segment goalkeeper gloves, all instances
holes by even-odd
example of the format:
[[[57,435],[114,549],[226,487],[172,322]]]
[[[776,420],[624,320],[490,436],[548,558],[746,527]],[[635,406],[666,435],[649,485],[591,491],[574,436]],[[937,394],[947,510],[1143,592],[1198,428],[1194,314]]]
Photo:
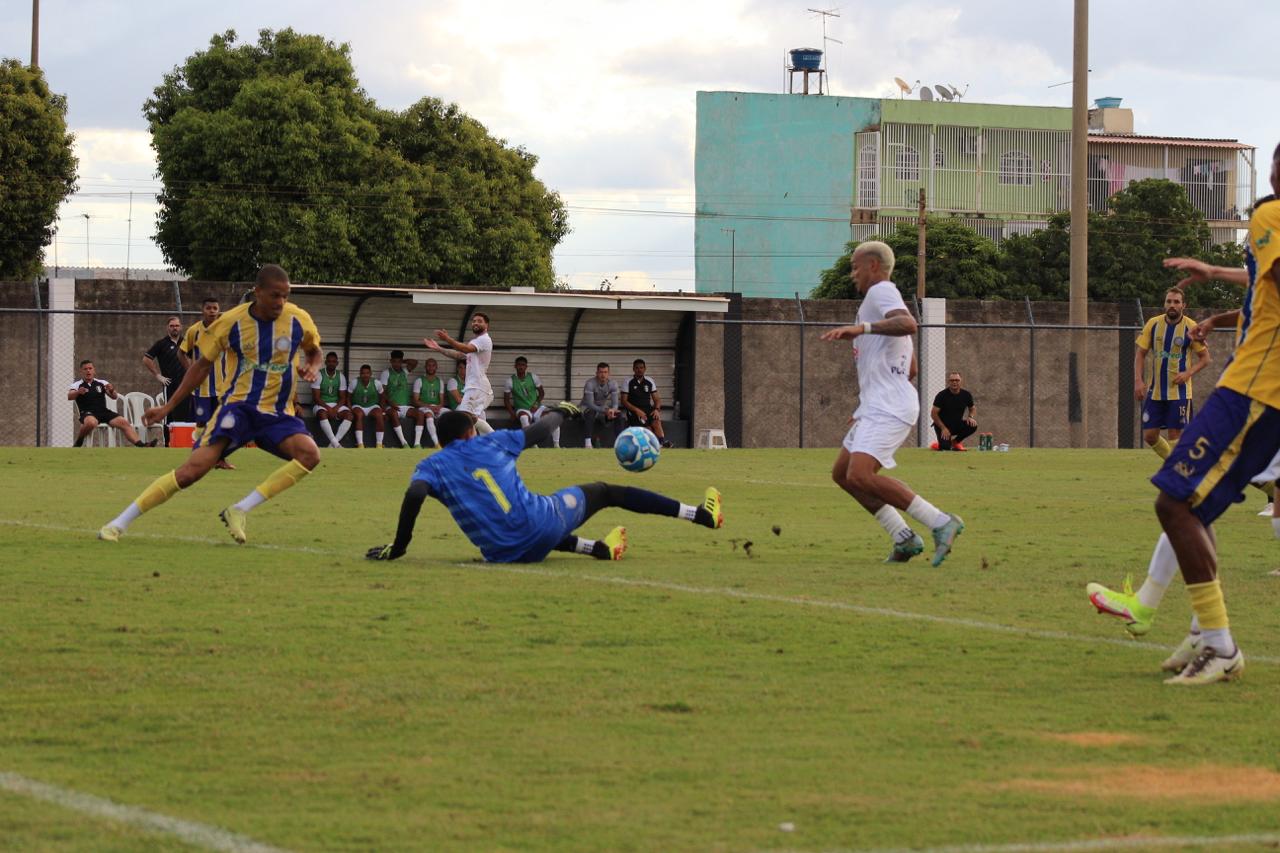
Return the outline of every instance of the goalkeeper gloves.
[[[394,560],[404,555],[405,551],[401,550],[397,551],[391,543],[370,548],[366,553],[366,558],[372,560]]]

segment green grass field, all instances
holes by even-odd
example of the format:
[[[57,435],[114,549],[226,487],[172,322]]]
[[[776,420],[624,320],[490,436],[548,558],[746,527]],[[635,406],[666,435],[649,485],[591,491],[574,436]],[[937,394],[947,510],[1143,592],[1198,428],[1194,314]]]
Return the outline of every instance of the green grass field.
[[[236,454],[237,472],[217,472],[138,522],[118,545],[95,541],[94,534],[182,451],[0,449],[0,710],[0,771],[293,850],[829,850],[1096,841],[1142,849],[1141,839],[1198,837],[1204,849],[1244,834],[1247,848],[1280,844],[1280,576],[1280,550],[1253,494],[1217,525],[1233,630],[1249,661],[1243,681],[1193,690],[1163,686],[1158,664],[1182,635],[1190,608],[1177,581],[1147,642],[1127,642],[1118,621],[1094,615],[1082,592],[1087,580],[1141,579],[1157,533],[1148,478],[1159,460],[1148,452],[899,453],[901,478],[969,525],[944,567],[882,564],[888,541],[878,526],[828,480],[834,451],[669,451],[651,473],[624,474],[606,451],[530,451],[521,461],[526,480],[539,491],[599,478],[648,487],[694,503],[709,483],[725,493],[727,523],[721,531],[610,510],[587,523],[586,536],[626,523],[632,547],[621,564],[559,554],[538,566],[485,566],[436,502],[425,507],[408,557],[390,564],[364,561],[365,548],[389,540],[415,452],[331,451],[315,475],[252,514],[249,546],[232,544],[215,514],[256,485],[277,462],[256,450]],[[0,847],[41,850],[233,850],[11,792],[0,791]]]

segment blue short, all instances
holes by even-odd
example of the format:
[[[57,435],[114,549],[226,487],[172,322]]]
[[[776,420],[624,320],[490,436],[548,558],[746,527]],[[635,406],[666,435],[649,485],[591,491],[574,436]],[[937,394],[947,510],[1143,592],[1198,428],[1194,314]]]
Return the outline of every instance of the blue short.
[[[209,421],[217,407],[217,398],[198,395],[193,394],[191,398],[191,410],[193,419],[197,426],[204,426]]]
[[[1142,426],[1143,430],[1152,429],[1162,429],[1183,430],[1191,418],[1192,412],[1192,403],[1189,399],[1185,401],[1175,400],[1155,401],[1149,395],[1143,407],[1142,418]]]
[[[279,450],[279,444],[291,436],[299,434],[311,435],[303,420],[292,415],[263,413],[253,404],[240,402],[225,405],[217,410],[212,429],[207,431],[196,443],[196,447],[213,443],[222,437],[230,440],[223,454],[224,458],[249,442],[254,442],[258,447],[282,458],[289,458]]]
[[[586,497],[580,488],[574,486],[562,489],[545,498],[550,504],[552,517],[543,524],[534,543],[514,562],[541,562],[562,541],[584,523],[586,516]]]
[[[1190,502],[1196,515],[1208,526],[1232,504],[1244,500],[1244,490],[1255,476],[1265,470],[1280,448],[1280,411],[1228,388],[1216,388],[1192,421],[1152,481],[1162,492],[1177,499]]]

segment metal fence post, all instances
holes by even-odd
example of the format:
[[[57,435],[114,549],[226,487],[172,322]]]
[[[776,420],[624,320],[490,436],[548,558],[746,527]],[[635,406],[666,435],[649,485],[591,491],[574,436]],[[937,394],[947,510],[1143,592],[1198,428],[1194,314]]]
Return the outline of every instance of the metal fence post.
[[[44,332],[43,325],[45,321],[44,316],[38,316],[36,322],[36,329],[37,343],[35,356],[37,376],[36,384],[37,394],[35,409],[35,439],[34,443],[36,447],[42,446],[42,437],[43,421],[42,416],[46,395],[44,387]],[[37,276],[33,281],[34,301],[35,307],[39,309],[43,308],[40,296],[40,283]]]
[[[1029,396],[1029,447],[1035,448],[1035,388],[1036,366],[1036,339],[1034,315],[1031,300],[1026,295],[1025,302],[1029,325],[1033,328],[1029,329],[1029,378],[1028,382]]]
[[[803,449],[805,445],[805,343],[806,333],[804,303],[798,292],[794,292],[798,309],[800,322],[799,327],[799,426],[798,446]]]

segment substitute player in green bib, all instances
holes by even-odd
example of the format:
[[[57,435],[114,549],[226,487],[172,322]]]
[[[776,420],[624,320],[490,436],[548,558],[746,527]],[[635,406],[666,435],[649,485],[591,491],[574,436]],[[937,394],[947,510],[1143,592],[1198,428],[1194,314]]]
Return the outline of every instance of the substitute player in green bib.
[[[373,378],[371,365],[365,364],[360,367],[358,378],[349,385],[349,397],[358,448],[364,448],[364,421],[366,417],[372,418],[375,424],[376,448],[382,448],[385,428],[384,409],[385,399],[381,382]]]
[[[522,428],[527,427],[541,418],[547,411],[542,402],[545,392],[538,374],[529,371],[527,358],[520,356],[514,361],[515,373],[507,378],[504,393],[504,405],[512,420]],[[550,431],[554,447],[559,448],[560,430],[558,426]]]
[[[436,419],[446,410],[446,382],[438,373],[438,362],[433,358],[428,358],[424,363],[425,375],[414,380],[412,402],[418,413],[419,420],[415,433],[415,444],[422,448],[422,436],[424,428],[428,431],[433,447],[439,446],[436,424]]]
[[[390,365],[378,376],[386,396],[385,410],[393,429],[403,448],[410,446],[403,433],[401,420],[408,417],[420,424],[422,419],[412,404],[412,380],[411,375],[418,363],[416,359],[406,359],[402,350],[393,350],[390,354]]]
[[[345,375],[338,368],[338,357],[336,352],[329,352],[325,358],[325,365],[316,381],[311,384],[313,395],[313,413],[322,430],[329,441],[331,448],[340,448],[342,440],[350,428],[352,417],[348,400],[348,387]],[[335,419],[340,423],[335,435],[332,424]]]

